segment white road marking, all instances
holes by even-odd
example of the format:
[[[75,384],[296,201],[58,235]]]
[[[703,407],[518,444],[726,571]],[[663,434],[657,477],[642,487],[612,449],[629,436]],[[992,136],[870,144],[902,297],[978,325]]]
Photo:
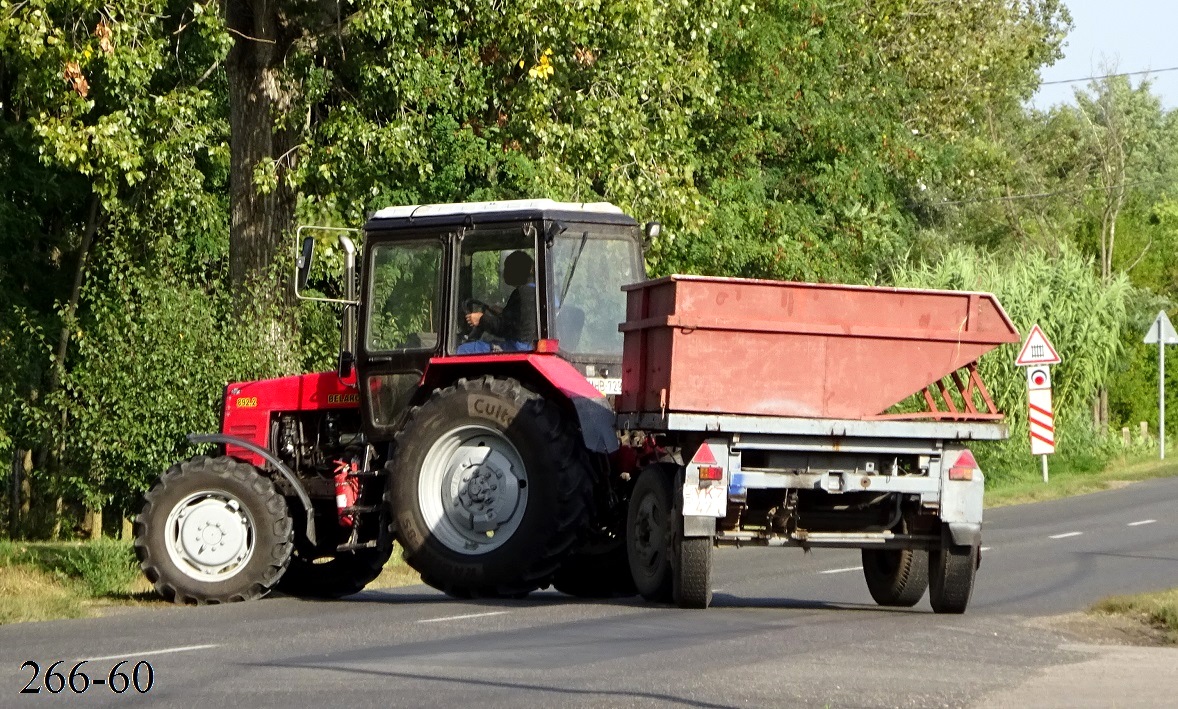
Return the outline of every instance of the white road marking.
[[[481,617],[495,616],[509,613],[511,611],[496,611],[492,612],[478,613],[420,620],[416,623],[429,623],[459,620]]]
[[[991,549],[991,547],[985,546],[984,546],[980,548],[980,551],[987,551]]]
[[[1084,533],[1076,531],[1078,532],[1070,532],[1056,535],[1052,535],[1048,538],[1053,539],[1060,539],[1082,535]]]
[[[138,659],[142,657],[192,651],[220,647],[216,644],[187,646],[157,650],[147,651],[134,651],[120,654],[98,657],[85,658],[91,662],[124,658]]]
[[[1146,519],[1148,520],[1143,520],[1130,523],[1127,524],[1127,526],[1138,526],[1150,524],[1157,521],[1154,519]]]
[[[863,566],[856,566],[850,567],[826,570],[819,572],[822,574],[831,574],[854,571],[862,570]]]

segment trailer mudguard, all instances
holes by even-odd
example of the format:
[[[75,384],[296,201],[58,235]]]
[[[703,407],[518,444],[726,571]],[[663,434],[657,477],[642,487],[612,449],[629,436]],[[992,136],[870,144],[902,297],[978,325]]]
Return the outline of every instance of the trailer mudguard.
[[[542,387],[547,395],[558,397],[567,403],[576,417],[585,446],[592,452],[610,454],[619,449],[619,442],[615,426],[615,412],[609,400],[600,392],[573,366],[555,354],[533,353],[500,353],[484,355],[458,355],[431,359],[423,376],[417,397],[422,398],[435,389],[447,385],[461,377],[494,376],[510,376],[530,385]]]
[[[941,519],[954,545],[976,546],[981,544],[981,527],[983,511],[984,477],[973,456],[965,449],[946,448],[941,461],[942,490],[940,512]]]

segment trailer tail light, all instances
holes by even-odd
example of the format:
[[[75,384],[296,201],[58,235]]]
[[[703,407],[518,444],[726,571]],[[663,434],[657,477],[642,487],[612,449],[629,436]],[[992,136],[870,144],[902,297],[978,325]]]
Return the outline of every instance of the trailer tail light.
[[[541,339],[536,342],[535,352],[553,354],[558,353],[559,349],[559,340],[550,338],[548,339]]]
[[[718,466],[702,466],[698,468],[699,478],[700,481],[719,481],[723,479],[723,468]]]
[[[964,450],[949,470],[949,480],[972,481],[974,473],[978,468],[975,458],[969,450]]]

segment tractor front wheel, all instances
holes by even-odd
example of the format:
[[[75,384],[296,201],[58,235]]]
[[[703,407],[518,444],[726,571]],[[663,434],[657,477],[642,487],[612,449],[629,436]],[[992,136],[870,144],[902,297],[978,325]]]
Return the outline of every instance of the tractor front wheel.
[[[171,467],[146,495],[146,502],[136,520],[134,548],[142,570],[164,599],[180,604],[208,604],[249,600],[268,594],[286,569],[292,553],[292,523],[285,500],[270,480],[249,464],[227,457],[198,456]]]
[[[429,585],[457,597],[520,596],[547,585],[589,521],[592,501],[592,481],[586,452],[579,435],[557,407],[512,379],[488,377],[461,381],[434,392],[424,404],[412,410],[409,420],[397,437],[388,498],[405,559]]]

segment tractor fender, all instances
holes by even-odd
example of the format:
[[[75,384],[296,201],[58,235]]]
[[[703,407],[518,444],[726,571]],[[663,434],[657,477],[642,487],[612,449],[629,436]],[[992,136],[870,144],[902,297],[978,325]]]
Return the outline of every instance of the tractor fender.
[[[278,471],[289,484],[295,492],[303,506],[306,513],[306,539],[313,547],[317,544],[314,512],[310,498],[304,487],[293,472],[275,456],[271,452],[252,442],[242,438],[220,433],[210,434],[189,434],[186,439],[195,444],[226,444],[241,447],[261,457]]]
[[[576,417],[584,444],[590,452],[609,454],[619,449],[615,413],[608,399],[600,392],[573,366],[555,354],[533,353],[453,356],[432,358],[426,369],[416,399],[423,400],[432,390],[445,386],[462,377],[471,378],[488,375],[513,377],[526,384],[541,387],[543,394],[565,404]]]

